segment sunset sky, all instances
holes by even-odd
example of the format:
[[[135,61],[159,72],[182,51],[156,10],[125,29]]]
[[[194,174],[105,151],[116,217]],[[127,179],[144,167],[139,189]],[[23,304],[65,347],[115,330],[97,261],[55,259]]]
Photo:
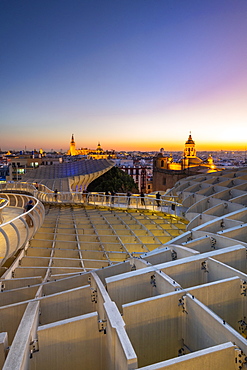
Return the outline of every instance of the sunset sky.
[[[72,132],[75,137],[76,147],[96,148],[99,141],[104,149],[129,150],[158,150],[162,147],[169,151],[182,149],[190,131],[195,142],[197,150],[245,150],[247,146],[247,0],[49,0],[0,0],[0,146],[1,150],[20,149],[68,150]]]

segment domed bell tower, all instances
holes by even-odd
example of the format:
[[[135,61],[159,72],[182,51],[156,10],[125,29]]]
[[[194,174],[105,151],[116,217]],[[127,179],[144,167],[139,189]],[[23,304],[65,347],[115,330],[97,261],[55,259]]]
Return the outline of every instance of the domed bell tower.
[[[195,143],[192,138],[191,133],[191,131],[188,138],[188,139],[185,144],[184,152],[184,156],[185,158],[190,157],[196,157],[196,154]]]

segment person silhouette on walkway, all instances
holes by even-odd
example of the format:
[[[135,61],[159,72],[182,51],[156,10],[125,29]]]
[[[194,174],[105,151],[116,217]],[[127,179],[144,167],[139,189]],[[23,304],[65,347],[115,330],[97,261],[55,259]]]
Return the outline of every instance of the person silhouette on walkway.
[[[110,195],[108,191],[105,192],[105,198],[107,204],[109,201],[109,195]]]
[[[29,200],[25,206],[24,207],[24,212],[26,212],[30,211],[33,207],[33,200]],[[26,221],[28,226],[30,227],[34,226],[33,225],[32,219],[29,214],[31,213],[31,212],[25,216]]]
[[[140,195],[141,201],[141,205],[144,205],[145,207],[145,200],[144,199],[145,195],[143,191],[142,190]]]
[[[56,188],[54,191],[54,197],[55,201],[57,201],[57,197],[58,191]]]
[[[158,191],[158,193],[156,193],[156,199],[157,207],[160,207],[160,201],[161,195]]]
[[[111,203],[114,204],[114,199],[115,193],[112,189],[111,194]]]
[[[131,197],[130,199],[131,195],[131,194],[128,190],[127,195],[127,205],[130,205],[130,203]]]

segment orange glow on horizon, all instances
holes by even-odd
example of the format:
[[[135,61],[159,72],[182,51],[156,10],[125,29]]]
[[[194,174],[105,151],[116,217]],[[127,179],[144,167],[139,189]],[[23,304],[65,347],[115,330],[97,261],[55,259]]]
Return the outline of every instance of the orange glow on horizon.
[[[121,143],[115,143],[115,147],[111,146],[110,147],[117,151],[125,150],[126,151],[159,151],[163,147],[165,152],[176,151],[184,151],[185,139],[184,142],[173,142],[169,141],[169,143],[163,142],[164,143],[159,142],[153,143],[149,142],[133,143],[126,143],[126,145]],[[195,140],[196,147],[196,151],[222,151],[220,150],[227,151],[245,151],[247,147],[246,143],[242,142],[243,143],[229,142],[199,142]],[[102,146],[104,150],[110,150],[105,146],[102,142]]]
[[[161,148],[164,148],[164,152],[183,151],[187,136],[182,140],[179,138],[172,140],[167,139],[156,141],[147,140],[137,141],[131,139],[127,141],[117,141],[103,140],[105,139],[99,140],[101,146],[103,150],[127,151],[138,151],[149,152],[154,151],[159,152]],[[223,141],[201,141],[192,132],[192,137],[195,142],[196,151],[235,151],[243,151],[247,150],[247,143],[227,140]],[[28,143],[22,146],[18,145],[11,145],[11,147],[2,148],[3,151],[14,150],[24,150],[31,151],[35,148],[42,148],[43,151],[48,152],[52,149],[58,152],[62,149],[63,152],[67,152],[69,148],[70,138],[65,142],[64,140],[55,144],[51,142],[49,144],[47,141],[42,143],[39,139],[34,140],[32,144]],[[83,147],[95,150],[99,142],[90,140],[81,142],[79,137],[76,137],[76,149]]]
[[[154,142],[146,141],[140,142],[116,143],[105,143],[100,141],[101,146],[104,151],[108,150],[109,151],[113,150],[118,151],[138,151],[149,152],[154,151],[158,152],[163,147],[165,152],[180,151],[184,150],[185,140],[182,142]],[[195,140],[196,151],[224,151],[245,151],[247,147],[246,143],[222,142],[200,142]],[[67,143],[67,149],[65,145],[59,146],[53,149],[59,151],[59,148],[65,148],[64,151],[67,151],[69,149],[69,145]],[[97,145],[96,144],[92,145],[89,144],[84,146],[91,149],[96,149]],[[76,148],[78,149],[82,146],[76,144]]]

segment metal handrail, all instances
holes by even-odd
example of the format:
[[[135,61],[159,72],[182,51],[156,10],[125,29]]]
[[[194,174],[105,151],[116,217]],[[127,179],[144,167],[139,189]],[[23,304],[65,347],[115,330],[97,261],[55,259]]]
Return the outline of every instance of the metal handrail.
[[[124,193],[118,193],[113,196],[111,195],[106,195],[102,192],[60,192],[56,193],[44,185],[40,184],[38,186],[38,190],[36,189],[35,184],[25,183],[26,182],[16,183],[10,182],[3,185],[8,191],[20,189],[23,191],[29,192],[44,203],[61,204],[87,204],[110,207],[117,207],[125,209],[129,209],[134,208],[140,210],[160,211],[166,213],[180,217],[184,216],[186,208],[177,202],[177,197],[169,195],[162,195],[158,203],[156,198],[156,194],[146,194],[142,202],[139,194],[133,194],[129,197]],[[1,192],[2,185],[1,184],[0,190]]]
[[[31,238],[44,221],[45,214],[45,210],[43,204],[37,199],[33,197],[24,194],[6,193],[1,193],[1,198],[5,198],[8,203],[8,207],[12,208],[16,208],[20,212],[22,209],[22,213],[21,213],[12,219],[2,223],[0,226],[0,265],[2,266],[6,260],[17,253],[17,251],[25,247],[27,243]],[[27,212],[24,211],[24,205],[32,198],[34,205],[32,209]],[[32,221],[32,227],[28,227],[27,219],[29,216]]]
[[[10,221],[0,224],[0,267],[9,258],[15,254],[19,249],[24,248],[37,230],[43,222],[45,214],[43,203],[56,204],[74,204],[89,205],[120,208],[125,210],[132,209],[166,213],[172,216],[184,217],[186,209],[180,203],[176,202],[176,198],[164,195],[157,201],[155,194],[147,195],[142,199],[139,194],[135,194],[128,196],[122,192],[114,195],[106,195],[102,192],[98,193],[94,192],[89,193],[75,192],[61,192],[55,193],[44,185],[39,184],[38,188],[33,184],[22,182],[9,182],[0,186],[0,191],[10,191],[7,193],[0,193],[2,199],[6,199],[4,209],[6,206],[24,209],[25,204],[32,198],[34,206],[30,211],[22,213]],[[30,228],[27,222],[29,216],[34,226]],[[14,193],[14,191],[19,191],[31,194],[31,195]]]
[[[2,214],[5,207],[8,206],[9,202],[8,200],[4,198],[0,198],[0,224],[3,223],[3,218]]]

